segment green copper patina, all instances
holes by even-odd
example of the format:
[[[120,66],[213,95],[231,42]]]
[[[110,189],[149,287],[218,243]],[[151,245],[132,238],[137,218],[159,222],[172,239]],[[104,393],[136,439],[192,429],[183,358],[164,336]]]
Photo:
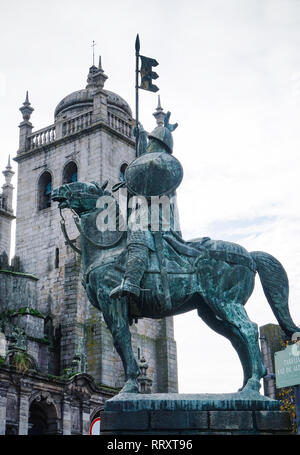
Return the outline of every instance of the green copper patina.
[[[148,264],[150,251],[156,251],[160,267],[163,290],[167,308],[171,306],[165,259],[163,252],[162,232],[172,228],[176,229],[176,221],[173,207],[170,202],[175,195],[175,190],[181,182],[183,175],[183,171],[180,162],[172,156],[173,142],[171,132],[175,130],[178,125],[168,123],[171,113],[167,112],[164,119],[164,126],[157,127],[149,136],[148,144],[146,134],[141,124],[136,132],[138,139],[138,151],[139,157],[132,162],[125,171],[125,184],[130,194],[145,197],[144,212],[139,214],[139,225],[136,217],[129,217],[127,225],[127,257],[125,274],[121,284],[112,290],[109,298],[114,299],[127,295],[140,297],[140,283]],[[152,234],[151,215],[154,206],[152,197],[166,197],[170,210],[167,220],[162,209],[157,212],[157,231]]]
[[[80,234],[84,286],[91,304],[101,311],[112,336],[114,345],[122,360],[126,377],[126,382],[121,392],[136,393],[138,389],[136,380],[140,373],[132,348],[129,326],[133,319],[144,317],[157,319],[197,310],[199,315],[213,330],[229,339],[240,357],[244,374],[244,381],[241,389],[241,399],[246,400],[260,390],[260,379],[267,374],[259,349],[257,325],[249,319],[244,307],[254,289],[255,273],[259,274],[266,297],[280,325],[288,336],[299,330],[292,321],[288,307],[288,279],[284,269],[277,259],[264,252],[249,252],[238,244],[204,237],[185,242],[178,231],[171,228],[153,233],[147,224],[144,230],[135,230],[130,227],[126,232],[120,228],[122,219],[117,207],[117,226],[115,231],[100,232],[97,220],[105,208],[99,204],[100,197],[114,198],[112,193],[106,190],[107,181],[102,186],[97,182],[86,183],[76,182],[63,185],[53,191],[52,199],[59,202],[59,207],[72,209]],[[139,144],[141,158],[148,153],[171,154],[172,147],[171,133],[177,125],[169,125],[169,112],[164,126],[150,134],[148,144],[145,132],[140,125]],[[175,172],[173,190],[178,186],[181,180]],[[127,174],[129,186],[135,184],[130,180],[134,174],[129,170]],[[156,190],[159,186],[159,179],[153,183]],[[116,190],[124,184],[120,183],[112,189]],[[145,166],[153,160],[145,159]],[[68,238],[64,227],[64,236]]]

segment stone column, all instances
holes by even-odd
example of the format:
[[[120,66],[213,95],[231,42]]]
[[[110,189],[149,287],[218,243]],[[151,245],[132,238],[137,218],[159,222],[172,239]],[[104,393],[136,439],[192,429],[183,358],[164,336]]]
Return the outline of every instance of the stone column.
[[[77,321],[78,301],[78,291],[79,285],[81,286],[79,278],[80,272],[80,258],[76,258],[73,253],[65,260],[65,272],[64,295],[64,313],[61,326],[61,371],[71,367],[73,358],[75,354],[77,345],[77,332],[79,327],[76,325]]]
[[[63,125],[63,124],[65,120],[61,119],[55,121],[55,128],[56,140],[59,139],[61,139],[63,136],[63,131],[62,133]]]
[[[29,399],[31,391],[31,388],[29,384],[26,380],[21,380],[20,382],[19,399],[19,423],[18,434],[21,435],[27,435],[28,433],[29,407]]]
[[[27,140],[28,136],[32,133],[33,126],[31,122],[27,121],[22,121],[19,126],[20,130],[19,137],[19,148],[17,153],[21,153],[26,151],[27,147]]]
[[[0,357],[1,355],[4,359],[5,358],[7,351],[7,342],[5,334],[2,332],[0,332]]]
[[[10,157],[9,155],[8,162],[8,163],[5,169],[2,173],[4,175],[5,179],[5,183],[2,188],[3,189],[2,193],[2,197],[6,198],[5,199],[6,205],[5,210],[13,214],[13,191],[14,187],[11,183],[12,178],[15,173],[12,169],[12,167],[10,163]]]
[[[176,343],[174,339],[173,322],[173,317],[168,317],[160,321],[161,326],[159,335],[156,341],[157,363],[157,388],[159,393],[178,393],[177,363],[177,354]]]
[[[7,398],[7,393],[9,386],[9,382],[5,381],[0,381],[0,435],[5,435],[6,427],[6,418]]]
[[[101,57],[99,57],[99,62],[98,69],[94,66],[90,68],[90,72],[88,78],[88,82],[93,85],[94,90],[93,109],[93,123],[100,121],[107,121],[107,99],[108,95],[103,89],[107,77],[104,72],[102,68]]]
[[[64,396],[63,405],[63,423],[62,421],[63,427],[63,435],[71,435],[71,406],[70,402],[71,398],[70,396],[65,394]]]
[[[280,340],[285,340],[285,335],[279,325],[273,324],[267,324],[259,328],[260,333],[261,351],[263,361],[267,369],[269,375],[275,373],[274,354],[276,352],[282,350],[282,345],[281,347]],[[263,378],[264,390],[264,394],[270,398],[277,399],[277,392],[275,380],[270,378]]]
[[[89,434],[90,424],[90,407],[89,403],[83,403],[82,406],[82,433],[83,435],[87,435]]]
[[[19,110],[21,111],[23,117],[23,121],[21,122],[19,126],[20,130],[19,139],[19,147],[18,154],[26,151],[27,149],[27,140],[28,136],[32,133],[33,126],[31,122],[29,121],[32,113],[34,109],[32,107],[30,102],[29,101],[28,96],[28,92],[26,92],[26,97],[25,101],[22,106]]]
[[[102,120],[103,121],[107,122],[107,98],[108,96],[104,91],[100,90],[95,93],[93,103],[93,122],[95,123]]]

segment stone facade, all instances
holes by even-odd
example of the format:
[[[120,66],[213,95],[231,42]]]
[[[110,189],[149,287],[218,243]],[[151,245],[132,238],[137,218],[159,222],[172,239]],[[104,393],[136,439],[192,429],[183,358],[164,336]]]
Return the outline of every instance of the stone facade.
[[[103,412],[104,401],[112,395],[103,390],[99,389],[90,375],[84,374],[77,375],[68,380],[52,379],[41,373],[31,372],[25,375],[17,372],[6,366],[2,366],[0,373],[0,434],[17,434],[21,435],[34,434],[61,434],[65,435],[78,434],[88,435],[91,419]]]
[[[25,101],[20,109],[23,119],[20,125],[19,151],[14,159],[18,164],[18,181],[16,227],[16,255],[11,264],[0,264],[0,417],[0,433],[35,434],[87,434],[91,420],[102,411],[104,401],[115,394],[124,383],[124,374],[120,359],[113,346],[112,339],[101,314],[89,303],[82,285],[80,258],[66,243],[60,228],[60,214],[55,203],[51,204],[49,195],[53,188],[72,181],[96,181],[103,183],[107,178],[110,187],[119,181],[122,168],[135,158],[135,143],[132,131],[134,123],[130,107],[119,95],[104,89],[105,75],[100,62],[98,67],[90,67],[86,88],[66,96],[56,107],[54,124],[35,132],[29,118],[33,111],[27,92]],[[147,373],[153,382],[152,392],[177,392],[177,362],[172,317],[164,320],[141,319],[131,326],[133,345],[137,359],[145,357],[149,366]],[[9,252],[10,234],[10,224],[3,224],[4,218],[14,219],[10,204],[5,218],[0,210],[1,231],[0,244],[2,251]],[[78,245],[79,239],[71,214],[67,210],[64,214],[69,237]],[[5,171],[6,184],[3,194],[12,194],[10,179],[12,175],[9,163]],[[5,236],[6,243],[1,242]]]

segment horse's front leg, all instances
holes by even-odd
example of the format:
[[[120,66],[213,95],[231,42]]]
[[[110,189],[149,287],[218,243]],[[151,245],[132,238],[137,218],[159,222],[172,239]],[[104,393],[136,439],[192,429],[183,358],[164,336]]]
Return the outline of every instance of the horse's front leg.
[[[132,349],[131,338],[131,334],[129,329],[128,316],[128,306],[126,297],[111,302],[108,300],[103,306],[103,294],[101,294],[103,317],[112,335],[113,343],[122,361],[126,380],[125,384],[119,393],[138,393],[137,377],[141,374]]]

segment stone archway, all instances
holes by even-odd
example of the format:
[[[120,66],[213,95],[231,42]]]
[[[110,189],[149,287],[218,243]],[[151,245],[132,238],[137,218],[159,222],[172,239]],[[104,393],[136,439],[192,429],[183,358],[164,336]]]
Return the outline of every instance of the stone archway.
[[[57,414],[56,409],[53,403],[49,403],[48,399],[38,397],[37,399],[33,400],[30,406],[29,411],[29,424],[28,435],[37,435],[41,434],[48,435],[58,434],[58,418]]]
[[[92,423],[95,419],[100,418],[100,432],[101,430],[101,425],[103,421],[104,406],[102,404],[101,406],[97,406],[90,415],[90,428]]]

